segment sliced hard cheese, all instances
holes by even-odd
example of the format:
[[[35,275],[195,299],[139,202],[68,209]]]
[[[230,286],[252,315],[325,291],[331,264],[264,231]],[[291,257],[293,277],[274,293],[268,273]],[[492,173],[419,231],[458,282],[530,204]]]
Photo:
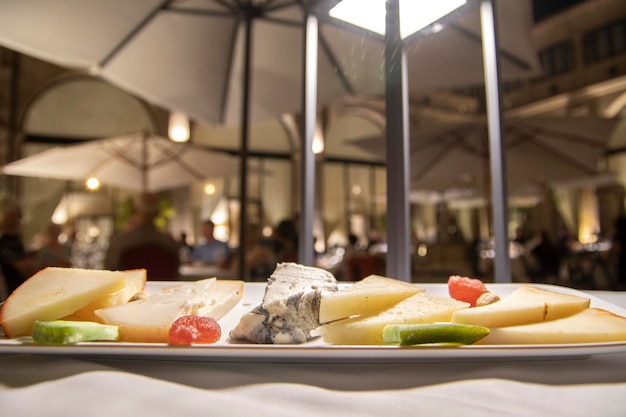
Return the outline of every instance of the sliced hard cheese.
[[[587,298],[566,294],[529,286],[522,286],[506,297],[494,303],[461,311],[455,312],[451,321],[455,323],[478,325],[493,328],[520,325],[552,320],[569,316],[579,312],[589,307],[591,301]]]
[[[389,278],[375,275],[371,275],[352,285],[335,292],[323,293],[320,303],[319,320],[321,324],[358,315],[373,315],[393,306],[400,301],[413,295],[424,291],[423,287]]]
[[[601,309],[589,308],[568,317],[551,321],[526,325],[498,328],[492,328],[489,335],[477,342],[479,344],[557,344],[580,343],[626,342],[626,318],[622,317]]]
[[[243,281],[219,281],[213,278],[198,281],[165,288],[161,292],[150,295],[144,299],[103,309],[96,310],[95,314],[102,323],[119,326],[120,340],[132,342],[156,342],[167,343],[169,329],[172,323],[181,316],[188,315],[208,316],[218,320],[235,306],[243,296]]]
[[[104,271],[69,268],[49,267],[40,271],[28,279],[13,292],[6,301],[0,314],[0,318],[4,332],[8,338],[30,334],[33,324],[37,320],[45,321],[54,320],[65,317],[82,308],[94,300],[103,297],[120,290],[127,284],[123,272],[113,271]]]
[[[374,316],[358,317],[337,321],[323,326],[318,330],[326,343],[344,345],[379,345],[383,343],[383,330],[386,325],[399,324],[423,324],[449,321],[454,311],[468,308],[470,304],[449,298],[423,293],[419,293],[401,301],[392,307]]]
[[[128,302],[132,297],[144,289],[147,278],[147,274],[145,269],[138,269],[134,270],[128,270],[122,271],[126,280],[126,285],[120,290],[94,300],[84,307],[74,312],[72,316],[78,319],[93,321],[98,320],[93,311],[100,309],[110,307]]]

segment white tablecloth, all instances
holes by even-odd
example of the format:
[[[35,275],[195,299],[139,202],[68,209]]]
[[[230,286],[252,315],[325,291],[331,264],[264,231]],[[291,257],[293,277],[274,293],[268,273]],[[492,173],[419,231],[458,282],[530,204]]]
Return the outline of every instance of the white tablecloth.
[[[626,416],[626,353],[593,355],[587,358],[484,361],[480,362],[444,362],[401,364],[252,364],[158,361],[119,359],[77,359],[22,355],[0,355],[0,416],[38,416],[101,416],[148,415],[152,417],[177,415],[186,416],[315,416],[446,415],[479,416]],[[595,296],[602,297],[617,305],[626,306],[626,293],[593,292]]]

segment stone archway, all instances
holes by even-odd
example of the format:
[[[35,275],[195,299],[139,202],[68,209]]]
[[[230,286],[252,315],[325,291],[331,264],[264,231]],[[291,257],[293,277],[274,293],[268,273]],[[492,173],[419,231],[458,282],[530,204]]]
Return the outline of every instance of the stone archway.
[[[64,75],[53,80],[40,89],[28,99],[22,113],[18,118],[17,131],[18,157],[25,157],[53,147],[77,141],[111,136],[136,131],[159,133],[164,131],[160,110],[109,84],[96,78],[84,75]],[[65,193],[83,190],[82,184],[52,179],[19,177],[13,179],[16,183],[16,192],[20,197],[25,213],[23,231],[25,244],[29,244],[51,219],[52,215]]]

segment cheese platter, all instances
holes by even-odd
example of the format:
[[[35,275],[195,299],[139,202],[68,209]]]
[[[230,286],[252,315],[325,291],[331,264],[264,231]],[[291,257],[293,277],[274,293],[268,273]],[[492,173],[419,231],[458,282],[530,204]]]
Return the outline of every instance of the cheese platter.
[[[498,360],[538,360],[588,357],[592,355],[626,352],[626,342],[505,345],[476,345],[456,346],[436,345],[404,347],[379,345],[331,345],[318,338],[300,344],[256,344],[232,340],[229,336],[230,330],[236,327],[242,317],[262,301],[267,283],[245,283],[243,297],[219,322],[223,333],[217,343],[206,345],[175,346],[164,343],[90,342],[56,346],[35,344],[30,337],[0,338],[0,354],[23,354],[125,359],[220,362],[311,363],[417,363],[421,362],[454,361],[468,362]],[[566,287],[542,284],[531,284],[535,287],[557,292],[590,298],[590,307],[600,308],[626,318],[626,310],[594,296]],[[490,290],[503,298],[520,288],[520,284],[489,284]],[[420,284],[428,294],[448,296],[447,284]],[[157,282],[147,281],[145,288],[146,293],[156,292],[181,282]],[[345,288],[354,284],[339,282],[339,288]]]

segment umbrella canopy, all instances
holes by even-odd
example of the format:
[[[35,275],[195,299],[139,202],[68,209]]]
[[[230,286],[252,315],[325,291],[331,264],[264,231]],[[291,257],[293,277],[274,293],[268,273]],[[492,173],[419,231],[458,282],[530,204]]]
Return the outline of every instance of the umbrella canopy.
[[[384,95],[383,37],[357,30],[328,17],[320,4],[333,4],[337,1],[277,0],[57,0],[3,0],[0,4],[0,45],[62,66],[91,72],[149,101],[168,109],[184,112],[196,120],[217,124],[233,125],[241,121],[245,48],[250,48],[250,120],[257,120],[300,110],[302,106],[304,14],[309,7],[320,14],[317,99],[319,105],[324,105],[345,94]],[[470,85],[484,82],[479,12],[467,7],[461,11],[439,32],[407,39],[407,55],[410,92],[417,93],[442,87]],[[539,66],[531,37],[532,18],[530,0],[499,1],[498,14],[501,30],[502,75],[504,79],[524,77],[537,73]],[[250,23],[250,42],[246,42],[246,23]]]
[[[102,193],[86,192],[66,192],[63,196],[53,212],[52,217],[59,224],[63,223],[67,220],[73,220],[82,216],[102,216],[113,215],[113,209],[112,204],[108,196]]]
[[[532,118],[528,119],[505,120],[503,126],[503,146],[507,163],[507,173],[508,187],[513,195],[527,193],[533,185],[549,185],[570,184],[574,181],[606,181],[606,174],[599,166],[600,161],[607,153],[607,143],[616,124],[616,120],[596,118]],[[463,190],[472,189],[482,194],[489,186],[489,150],[487,121],[482,120],[473,122],[442,126],[436,125],[412,129],[410,143],[410,162],[411,190]],[[385,151],[384,140],[380,138],[366,138],[352,142],[384,159]]]
[[[248,121],[304,110],[302,186],[300,253],[306,253],[305,263],[312,262],[311,231],[315,178],[310,143],[314,129],[315,110],[343,95],[381,95],[385,93],[386,72],[384,39],[329,18],[326,11],[339,0],[137,0],[131,2],[121,0],[6,0],[0,3],[0,45],[63,66],[87,70],[155,104],[185,113],[198,121],[223,124],[241,123],[241,200],[246,201]],[[481,28],[477,0],[472,0],[441,25],[428,27],[427,36],[417,35],[406,41],[410,92],[422,92],[443,87],[473,85],[484,81]],[[501,75],[504,80],[536,75],[540,69],[531,36],[532,18],[530,0],[498,0],[497,17],[500,30]],[[243,204],[240,215],[242,226],[245,221],[247,204]],[[315,43],[319,38],[319,48],[304,48]],[[244,241],[245,227],[241,227],[240,241]]]
[[[175,143],[162,137],[137,133],[123,136],[102,139],[53,148],[8,164],[1,168],[3,174],[73,180],[85,180],[90,177],[94,177],[104,184],[133,190],[154,192],[172,188],[213,177],[232,176],[238,174],[239,160],[232,156],[212,151],[190,144]]]

